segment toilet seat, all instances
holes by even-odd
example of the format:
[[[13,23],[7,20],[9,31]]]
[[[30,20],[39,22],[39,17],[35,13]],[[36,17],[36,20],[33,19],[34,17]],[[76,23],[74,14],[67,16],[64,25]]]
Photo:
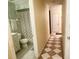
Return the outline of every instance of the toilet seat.
[[[20,42],[21,43],[23,48],[28,48],[27,41],[28,43],[28,39],[24,38],[26,39],[21,39]]]
[[[21,44],[24,44],[28,42],[28,39],[24,38],[26,39],[22,39],[20,40]]]

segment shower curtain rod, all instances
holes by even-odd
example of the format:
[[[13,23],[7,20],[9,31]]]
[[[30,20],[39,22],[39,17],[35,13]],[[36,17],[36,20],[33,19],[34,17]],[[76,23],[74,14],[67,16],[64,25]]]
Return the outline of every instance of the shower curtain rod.
[[[15,11],[26,11],[30,9],[28,8],[24,8],[26,9],[21,9]]]

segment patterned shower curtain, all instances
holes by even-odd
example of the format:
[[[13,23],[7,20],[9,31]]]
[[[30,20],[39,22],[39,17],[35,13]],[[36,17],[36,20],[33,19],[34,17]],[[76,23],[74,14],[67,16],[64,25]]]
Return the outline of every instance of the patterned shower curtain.
[[[17,32],[17,26],[16,19],[10,19],[10,24],[11,30],[13,33]]]
[[[19,11],[17,12],[19,20],[20,20],[21,26],[21,30],[22,38],[32,39],[32,33],[31,29],[30,16],[29,18],[30,14],[29,16],[29,10],[21,10],[23,11]]]

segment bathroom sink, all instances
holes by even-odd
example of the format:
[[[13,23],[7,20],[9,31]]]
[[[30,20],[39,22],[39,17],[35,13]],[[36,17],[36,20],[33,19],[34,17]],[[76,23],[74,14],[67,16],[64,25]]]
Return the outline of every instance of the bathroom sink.
[[[20,51],[20,42],[19,42],[21,38],[21,34],[19,33],[12,33],[11,32],[14,45],[15,51],[16,53],[19,49]]]
[[[17,33],[12,33],[10,34],[15,35]]]

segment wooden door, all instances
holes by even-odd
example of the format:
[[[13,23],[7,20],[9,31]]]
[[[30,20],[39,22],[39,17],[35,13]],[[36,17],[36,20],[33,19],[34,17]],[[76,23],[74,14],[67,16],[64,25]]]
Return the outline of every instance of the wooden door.
[[[58,33],[62,33],[62,5],[53,5],[51,8],[51,21],[52,25],[51,23],[51,28],[52,32]]]

